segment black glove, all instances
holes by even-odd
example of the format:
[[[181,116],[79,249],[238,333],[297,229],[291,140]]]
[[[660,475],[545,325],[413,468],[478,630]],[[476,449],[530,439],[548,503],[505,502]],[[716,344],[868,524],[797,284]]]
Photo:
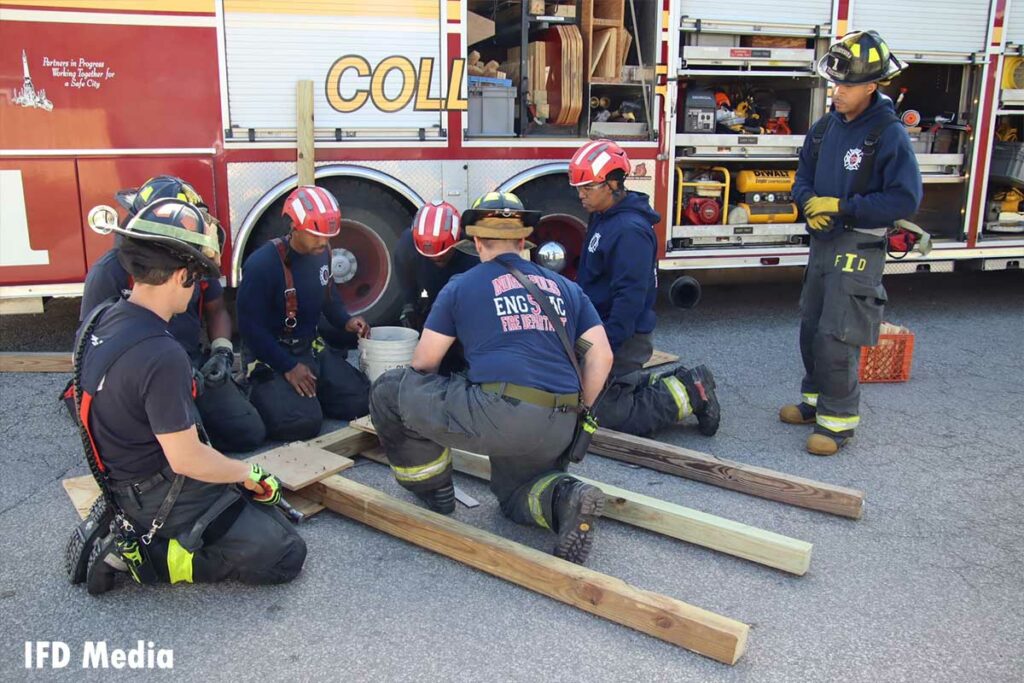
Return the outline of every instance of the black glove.
[[[413,330],[421,331],[424,323],[424,318],[423,314],[419,312],[413,304],[406,304],[402,309],[399,320],[402,326]]]
[[[218,386],[224,383],[231,375],[233,366],[234,356],[233,351],[222,347],[215,350],[210,357],[202,367],[201,372],[207,386]]]

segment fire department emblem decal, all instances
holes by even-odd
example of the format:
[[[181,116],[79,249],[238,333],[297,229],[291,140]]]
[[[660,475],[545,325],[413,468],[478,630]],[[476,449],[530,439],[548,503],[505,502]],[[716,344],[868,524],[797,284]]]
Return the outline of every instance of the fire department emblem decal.
[[[319,273],[322,286],[327,286],[329,280],[330,272],[330,268],[326,265],[321,266]]]
[[[844,168],[849,171],[855,171],[859,169],[864,156],[862,150],[859,148],[852,148],[847,151],[844,157]]]
[[[589,243],[588,248],[588,253],[595,253],[597,250],[601,236],[601,234],[597,232],[592,238]]]

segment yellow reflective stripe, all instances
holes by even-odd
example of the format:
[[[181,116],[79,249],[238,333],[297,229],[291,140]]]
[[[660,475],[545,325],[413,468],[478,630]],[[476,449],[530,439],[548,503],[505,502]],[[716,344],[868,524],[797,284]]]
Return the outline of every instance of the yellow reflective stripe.
[[[868,55],[868,59],[869,63],[880,61],[881,59],[880,55],[878,51],[875,47],[870,47]]]
[[[802,395],[804,403],[811,406],[816,407],[818,402],[818,394],[814,393],[803,393]]]
[[[180,582],[193,583],[193,554],[180,545],[176,539],[171,539],[168,548],[167,561],[170,583],[173,584]]]
[[[843,417],[822,415],[820,412],[817,416],[817,424],[826,429],[833,432],[840,432],[856,428],[859,424],[860,419],[859,416]]]
[[[859,58],[861,53],[861,44],[854,42],[854,43],[847,44],[854,58]]]
[[[673,375],[661,379],[669,391],[677,405],[678,413],[677,421],[680,421],[693,412],[685,387],[681,381]]]
[[[541,496],[546,489],[550,486],[552,482],[566,475],[562,473],[555,473],[546,476],[539,480],[532,486],[528,495],[528,503],[530,512],[535,522],[541,527],[550,530],[550,526],[543,514],[543,510],[541,502]]]
[[[407,482],[418,482],[426,480],[443,473],[450,467],[452,461],[449,448],[445,448],[438,458],[422,466],[402,467],[392,464],[391,468],[394,473],[397,480]]]

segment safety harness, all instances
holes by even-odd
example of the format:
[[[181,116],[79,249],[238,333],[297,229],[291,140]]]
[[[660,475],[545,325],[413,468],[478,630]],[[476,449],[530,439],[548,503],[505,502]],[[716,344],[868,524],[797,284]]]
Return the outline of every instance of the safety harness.
[[[118,538],[118,547],[135,580],[141,583],[155,583],[158,579],[153,563],[146,561],[146,547],[167,519],[185,482],[185,476],[176,475],[147,532],[140,536],[128,517],[117,503],[113,493],[114,483],[110,480],[108,470],[100,455],[90,427],[90,412],[94,398],[102,386],[106,375],[111,367],[127,350],[148,339],[160,336],[165,332],[142,326],[132,327],[112,338],[100,339],[93,334],[104,314],[121,299],[112,298],[92,310],[83,324],[76,342],[73,360],[73,388],[77,422],[83,447],[90,470],[109,506],[114,512],[114,522]],[[83,359],[88,351],[91,361],[88,369],[83,369]]]
[[[862,145],[862,159],[849,194],[853,196],[866,194],[872,177],[875,163],[878,143],[886,128],[892,124],[901,121],[894,114],[888,113],[867,135]],[[887,228],[886,252],[893,259],[903,259],[917,245],[918,241],[927,237],[927,233],[915,226],[916,230],[907,229],[905,221],[897,221],[896,225]],[[828,115],[818,120],[810,132],[812,145],[811,156],[816,165],[823,140],[834,123],[834,116]]]
[[[298,300],[289,258],[289,246],[287,237],[279,237],[271,240],[279,256],[283,269],[285,284],[284,296],[285,302],[285,316],[282,331],[282,337],[290,340],[298,323]]]

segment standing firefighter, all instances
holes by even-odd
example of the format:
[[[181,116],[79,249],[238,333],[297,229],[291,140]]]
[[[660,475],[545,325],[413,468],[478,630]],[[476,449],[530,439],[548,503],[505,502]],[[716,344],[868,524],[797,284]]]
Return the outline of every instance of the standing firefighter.
[[[168,326],[169,332],[184,348],[197,372],[197,390],[196,405],[204,428],[216,448],[229,451],[251,451],[265,441],[266,432],[262,419],[232,378],[234,350],[231,340],[232,322],[223,299],[218,270],[213,276],[200,278],[185,311],[172,317]],[[80,321],[84,321],[96,306],[114,297],[129,297],[135,281],[118,259],[119,247],[115,246],[105,254],[89,269],[82,298]],[[116,199],[128,212],[128,221],[151,203],[166,198],[180,199],[205,210],[202,199],[187,181],[171,176],[158,176],[149,180],[138,188],[117,192]],[[209,352],[203,352],[200,337],[204,325],[211,343]],[[209,213],[203,216],[210,221]]]
[[[231,578],[251,583],[274,583],[292,580],[300,571],[306,555],[306,545],[275,506],[281,496],[277,480],[257,466],[229,459],[205,443],[192,413],[193,373],[187,353],[168,331],[168,321],[186,310],[199,278],[216,275],[220,247],[216,225],[206,222],[200,210],[185,201],[164,198],[148,205],[121,228],[111,219],[114,211],[98,220],[95,209],[89,223],[125,236],[117,257],[136,283],[129,298],[93,308],[80,330],[76,341],[74,391],[84,449],[103,495],[71,537],[65,558],[72,583],[86,581],[89,592],[97,595],[113,588],[117,574],[127,572],[139,583],[211,582]],[[243,493],[235,484],[243,485],[251,494]]]
[[[410,368],[393,369],[376,380],[369,410],[398,482],[421,498],[431,510],[449,515],[455,509],[451,447],[490,455],[491,485],[505,515],[518,523],[535,525],[558,533],[554,555],[582,564],[590,550],[594,520],[600,514],[603,499],[599,490],[568,475],[564,457],[577,429],[578,419],[597,398],[613,359],[599,316],[576,284],[519,256],[540,214],[525,210],[517,197],[509,193],[490,193],[476,202],[463,218],[482,263],[451,280],[439,295],[427,319]],[[436,374],[443,357],[456,339],[462,343],[469,371],[448,377]],[[578,375],[569,347],[574,343],[587,349]]]
[[[453,276],[467,271],[480,262],[478,258],[455,248],[461,235],[460,215],[457,209],[447,202],[433,202],[424,205],[417,213],[410,229],[401,234],[395,253],[396,271],[401,281],[403,300],[401,319],[403,325],[416,330],[422,330],[424,322],[439,293]]]
[[[346,420],[365,415],[368,409],[369,382],[365,375],[347,362],[345,351],[322,343],[317,326],[322,312],[334,327],[364,337],[370,333],[364,318],[349,315],[330,281],[329,240],[340,233],[341,212],[333,194],[318,186],[299,186],[285,201],[283,213],[291,225],[289,234],[262,245],[246,259],[237,304],[239,327],[250,369],[251,399],[263,418],[270,438],[288,441],[314,438],[320,431],[324,417]]]
[[[692,369],[682,367],[664,374],[645,373],[641,370],[653,353],[652,335],[656,321],[654,306],[657,296],[657,241],[653,226],[661,217],[651,209],[647,194],[625,190],[624,181],[631,164],[622,148],[610,140],[596,140],[583,145],[573,156],[569,165],[569,182],[576,188],[583,207],[591,214],[576,280],[593,303],[605,326],[614,357],[608,390],[596,408],[598,421],[604,427],[643,436],[663,427],[680,423],[691,414],[697,416],[700,433],[709,436],[716,434],[720,419],[720,409],[715,392],[715,382],[710,370],[702,365]]]
[[[858,375],[860,347],[877,343],[886,293],[881,281],[886,257],[886,230],[898,219],[906,219],[916,212],[922,196],[921,176],[907,134],[896,116],[892,101],[877,90],[880,82],[890,80],[908,66],[894,57],[876,31],[850,33],[831,48],[818,64],[819,75],[833,82],[833,110],[813,125],[801,151],[794,193],[804,212],[810,236],[810,252],[801,295],[800,349],[805,369],[801,403],[782,407],[779,419],[789,424],[816,424],[805,446],[812,455],[833,455],[852,437],[860,419]]]

